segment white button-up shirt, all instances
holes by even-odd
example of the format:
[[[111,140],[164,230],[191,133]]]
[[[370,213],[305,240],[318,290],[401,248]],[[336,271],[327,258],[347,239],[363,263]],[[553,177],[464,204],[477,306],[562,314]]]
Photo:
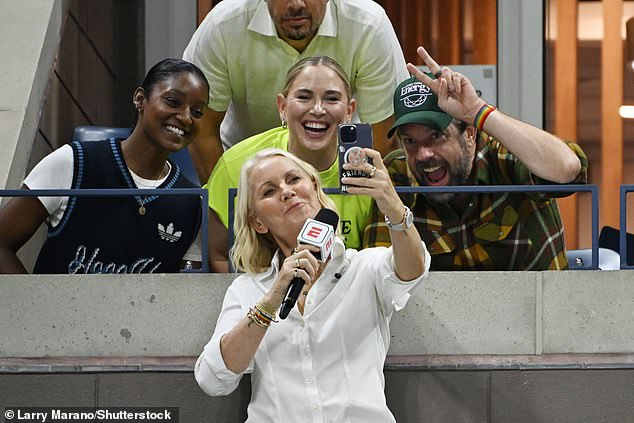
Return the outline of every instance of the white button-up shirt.
[[[285,320],[270,325],[251,363],[244,373],[251,373],[252,395],[248,410],[248,422],[360,422],[395,422],[385,400],[383,368],[390,340],[389,322],[393,312],[404,307],[411,293],[427,276],[431,257],[425,248],[425,272],[415,280],[407,282],[399,280],[393,270],[392,249],[380,247],[361,250],[344,250],[343,242],[337,238],[333,258],[309,292],[301,315],[296,306]],[[228,289],[214,334],[196,363],[195,376],[202,389],[208,394],[214,396],[230,394],[237,386],[243,374],[235,374],[226,367],[220,351],[220,341],[271,288],[278,275],[279,263],[276,255],[269,270],[257,275],[244,274],[238,277]]]

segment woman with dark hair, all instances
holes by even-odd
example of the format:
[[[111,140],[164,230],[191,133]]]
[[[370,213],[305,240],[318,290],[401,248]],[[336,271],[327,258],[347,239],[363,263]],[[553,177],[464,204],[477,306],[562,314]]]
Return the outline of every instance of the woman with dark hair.
[[[45,220],[48,226],[48,236],[40,252],[34,269],[34,273],[128,273],[177,272],[184,260],[200,261],[200,240],[196,240],[200,222],[200,199],[193,196],[153,196],[137,195],[121,197],[15,197],[0,210],[0,273],[27,273],[16,254]],[[208,83],[201,71],[191,63],[178,59],[165,59],[150,69],[141,85],[133,93],[133,103],[137,111],[136,123],[130,136],[124,140],[112,139],[100,141],[75,142],[62,146],[40,161],[24,180],[23,189],[77,189],[120,188],[139,189],[191,188],[196,186],[185,178],[177,165],[168,159],[169,154],[189,145],[199,132],[208,100]]]
[[[331,253],[318,260],[314,255],[320,247],[296,243],[306,219],[314,219],[322,208],[334,208],[334,202],[323,193],[317,170],[288,151],[277,149],[264,149],[246,162],[241,171],[235,220],[236,242],[230,253],[234,264],[245,273],[236,278],[227,291],[214,333],[196,363],[194,374],[201,388],[210,396],[227,395],[235,389],[244,374],[251,374],[252,391],[247,422],[395,422],[385,400],[383,368],[390,341],[389,322],[393,313],[405,306],[411,294],[427,276],[431,258],[412,222],[412,214],[399,199],[377,150],[362,149],[374,164],[345,164],[344,169],[366,173],[370,177],[343,177],[341,182],[349,186],[350,195],[370,195],[385,214],[392,242],[391,248],[346,249],[341,238],[335,236]],[[298,278],[301,285],[300,295],[288,314],[278,313],[291,283]]]

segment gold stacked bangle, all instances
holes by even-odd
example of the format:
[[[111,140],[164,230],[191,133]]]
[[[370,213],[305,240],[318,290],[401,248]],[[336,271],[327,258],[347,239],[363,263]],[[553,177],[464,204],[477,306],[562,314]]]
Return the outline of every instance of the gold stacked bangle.
[[[247,312],[247,317],[252,321],[248,324],[254,323],[258,326],[263,328],[267,328],[270,326],[271,322],[275,323],[279,322],[275,318],[277,310],[265,301],[263,299]]]
[[[262,300],[257,304],[256,303],[255,308],[270,321],[276,323],[275,317],[277,313],[277,309],[276,309],[267,302],[263,300]]]

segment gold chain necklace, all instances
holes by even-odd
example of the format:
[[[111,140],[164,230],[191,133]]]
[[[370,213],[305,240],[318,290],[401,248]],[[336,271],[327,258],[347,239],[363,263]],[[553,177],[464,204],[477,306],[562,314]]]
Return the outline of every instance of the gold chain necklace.
[[[166,161],[163,169],[159,178],[153,182],[150,186],[144,189],[154,189],[158,187],[164,180],[169,174],[171,170],[171,165]],[[144,196],[142,199],[140,196],[134,196],[138,204],[139,204],[138,213],[141,216],[145,216],[146,212],[145,204],[149,203],[148,196]]]

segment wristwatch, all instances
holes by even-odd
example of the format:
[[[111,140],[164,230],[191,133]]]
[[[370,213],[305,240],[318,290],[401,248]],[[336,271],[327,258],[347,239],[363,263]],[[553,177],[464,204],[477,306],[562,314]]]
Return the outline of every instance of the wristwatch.
[[[397,224],[392,223],[385,214],[385,222],[390,230],[397,231],[404,231],[412,225],[413,221],[413,214],[410,209],[406,206],[404,206],[404,213],[403,218],[401,222]]]

